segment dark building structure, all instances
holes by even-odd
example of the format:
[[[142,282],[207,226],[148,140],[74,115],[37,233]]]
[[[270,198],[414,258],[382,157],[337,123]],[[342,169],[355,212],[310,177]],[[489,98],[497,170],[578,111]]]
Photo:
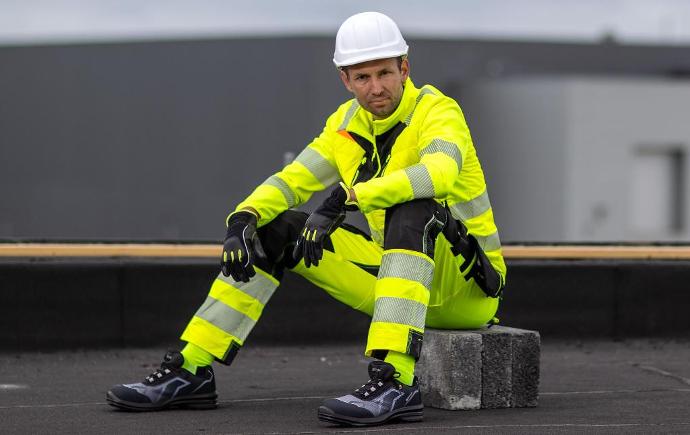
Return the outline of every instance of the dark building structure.
[[[274,38],[0,47],[0,239],[5,240],[219,240],[223,234],[223,221],[229,209],[319,133],[326,116],[348,97],[332,65],[332,38]],[[417,84],[432,83],[461,102],[471,129],[474,107],[462,104],[463,91],[479,78],[525,75],[558,75],[571,74],[664,76],[685,79],[690,73],[690,49],[683,47],[622,46],[609,39],[597,44],[540,43],[487,41],[410,40],[412,76]],[[491,161],[485,163],[492,192],[510,187],[491,183]],[[502,215],[500,204],[495,204],[498,223],[511,217]],[[483,145],[480,137],[475,137],[481,157]]]

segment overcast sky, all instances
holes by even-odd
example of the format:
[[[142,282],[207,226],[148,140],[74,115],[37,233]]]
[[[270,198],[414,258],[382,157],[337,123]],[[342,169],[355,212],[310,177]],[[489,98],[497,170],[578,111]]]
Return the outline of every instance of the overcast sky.
[[[503,39],[594,42],[609,34],[622,42],[654,44],[690,44],[690,0],[426,0],[422,1],[386,0],[371,1],[359,0],[242,0],[0,0],[0,44],[7,45],[99,41],[202,38],[273,35],[334,35],[340,23],[351,14],[367,10],[376,10],[386,13],[396,20],[406,36],[445,38]]]

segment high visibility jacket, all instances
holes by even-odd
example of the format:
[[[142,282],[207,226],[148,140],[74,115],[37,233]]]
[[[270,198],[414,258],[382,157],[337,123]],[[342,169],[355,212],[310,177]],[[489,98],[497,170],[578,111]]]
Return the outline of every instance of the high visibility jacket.
[[[433,198],[440,203],[447,203],[453,216],[465,224],[470,234],[474,235],[494,267],[505,280],[506,268],[483,173],[463,114],[458,104],[430,84],[417,89],[409,78],[405,85],[401,101],[395,112],[386,119],[376,120],[353,99],[343,104],[329,117],[323,130],[292,162],[258,186],[237,208],[252,207],[260,213],[259,226],[265,225],[286,209],[295,207],[307,201],[314,192],[322,190],[340,181],[354,188],[360,209],[367,219],[373,240],[383,245],[385,209],[399,203],[421,198]]]

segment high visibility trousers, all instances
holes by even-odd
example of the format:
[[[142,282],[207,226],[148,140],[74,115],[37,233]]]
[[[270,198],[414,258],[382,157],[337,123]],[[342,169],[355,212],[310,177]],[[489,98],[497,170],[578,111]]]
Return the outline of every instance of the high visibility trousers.
[[[343,225],[326,240],[323,258],[317,267],[305,268],[303,261],[296,262],[291,256],[295,241],[308,215],[301,212],[286,211],[258,231],[268,260],[257,260],[256,273],[249,283],[237,282],[220,274],[212,284],[208,297],[191,320],[181,338],[206,350],[222,362],[230,363],[260,317],[262,310],[279,284],[284,269],[292,270],[326,291],[336,299],[372,317],[365,354],[383,359],[387,351],[392,350],[419,357],[425,326],[444,329],[473,329],[483,326],[493,318],[498,307],[498,298],[488,298],[472,277],[467,281],[459,269],[465,260],[461,255],[454,256],[450,245],[433,219],[433,213],[439,206],[434,200],[420,200],[398,205],[386,211],[386,226],[383,248],[354,227]]]

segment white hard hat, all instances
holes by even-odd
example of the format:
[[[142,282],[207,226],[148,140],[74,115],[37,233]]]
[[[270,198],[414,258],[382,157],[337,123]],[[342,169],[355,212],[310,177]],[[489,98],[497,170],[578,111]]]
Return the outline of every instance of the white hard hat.
[[[343,22],[338,31],[336,37],[335,49],[333,61],[337,67],[342,67],[373,60],[402,56],[408,54],[408,46],[394,21],[386,15],[376,12],[364,12],[352,16]]]

